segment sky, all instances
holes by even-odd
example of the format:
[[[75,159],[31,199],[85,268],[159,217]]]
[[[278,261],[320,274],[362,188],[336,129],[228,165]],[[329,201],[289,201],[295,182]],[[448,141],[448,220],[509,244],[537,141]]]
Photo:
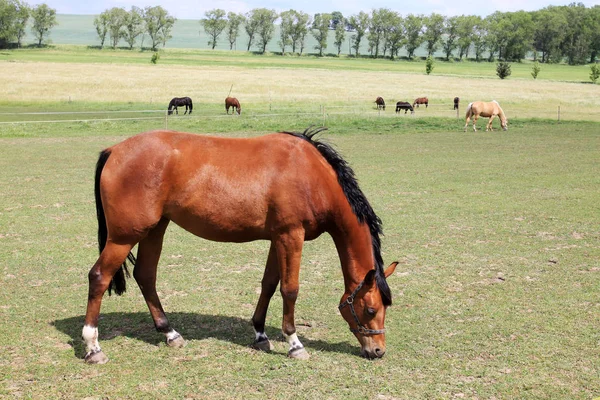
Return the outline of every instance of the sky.
[[[368,2],[356,0],[305,0],[300,2],[292,0],[214,0],[210,1],[194,0],[96,0],[92,1],[70,0],[52,0],[38,1],[27,1],[31,5],[44,3],[56,10],[58,14],[98,14],[113,7],[121,7],[129,10],[133,5],[142,8],[159,5],[166,9],[169,14],[179,19],[202,19],[206,11],[217,8],[240,13],[245,13],[254,8],[265,8],[274,9],[278,12],[294,9],[305,12],[312,16],[316,13],[328,13],[334,11],[339,11],[345,16],[355,15],[360,11],[368,12],[373,8],[388,8],[397,12],[404,16],[410,14],[423,14],[428,15],[435,12],[445,16],[466,15],[477,15],[486,16],[496,11],[511,12],[520,10],[529,11],[539,10],[551,5],[567,5],[577,0],[450,0],[415,0],[411,1],[395,0],[379,0],[375,2]],[[578,0],[588,8],[600,4],[600,0]]]

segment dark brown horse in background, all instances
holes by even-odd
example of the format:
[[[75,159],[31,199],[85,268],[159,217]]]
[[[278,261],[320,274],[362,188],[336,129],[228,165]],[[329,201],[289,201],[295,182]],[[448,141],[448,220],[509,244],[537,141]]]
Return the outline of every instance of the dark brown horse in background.
[[[381,97],[377,97],[375,101],[376,105],[379,110],[383,109],[385,112],[385,102],[383,98]]]
[[[413,113],[414,115],[414,109],[412,105],[408,102],[404,102],[400,101],[396,103],[396,113],[398,113],[402,110],[405,110],[405,115],[409,109],[410,110],[412,115]]]
[[[193,109],[193,105],[192,101],[190,97],[184,97],[180,98],[173,98],[170,102],[168,108],[168,115],[173,115],[173,109],[177,115],[178,113],[177,107],[184,107],[185,105],[185,110],[184,115],[187,113],[189,108],[189,114],[191,114]]]
[[[108,359],[101,349],[98,340],[98,322],[102,299],[106,290],[114,290],[119,295],[125,291],[126,259],[134,264],[133,275],[141,290],[158,331],[164,333],[169,346],[179,347],[185,343],[180,334],[171,327],[163,309],[156,290],[157,267],[167,226],[172,221],[186,230],[205,239],[224,242],[244,242],[267,239],[271,244],[262,281],[262,289],[252,320],[256,334],[253,346],[268,351],[272,346],[265,332],[265,320],[270,300],[279,284],[283,303],[282,331],[289,344],[289,357],[307,358],[308,354],[297,336],[294,319],[295,304],[299,291],[299,274],[303,241],[315,239],[326,231],[333,238],[340,260],[345,289],[340,301],[340,312],[361,345],[361,355],[370,358],[381,358],[385,352],[385,313],[392,300],[386,278],[395,271],[397,262],[384,269],[380,248],[381,222],[358,185],[354,173],[343,158],[329,145],[313,138],[321,129],[301,133],[279,133],[253,138],[224,138],[169,131],[153,131],[134,136],[101,152],[96,168],[95,190],[100,256],[89,272],[89,290],[83,337],[87,353],[84,360],[89,363],[105,363]],[[137,259],[130,251],[138,243]]]
[[[426,97],[420,97],[416,99],[415,99],[413,103],[413,109],[416,105],[417,109],[421,104],[425,104],[426,108],[428,107],[428,98]]]
[[[227,115],[229,112],[229,108],[232,108],[232,114],[236,111],[237,111],[238,115],[241,114],[241,106],[237,98],[229,97],[228,96],[225,100],[225,106]]]

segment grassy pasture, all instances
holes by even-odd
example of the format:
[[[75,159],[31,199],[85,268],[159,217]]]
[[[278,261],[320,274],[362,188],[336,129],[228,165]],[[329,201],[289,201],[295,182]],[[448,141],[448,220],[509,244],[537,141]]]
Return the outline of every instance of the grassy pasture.
[[[0,125],[0,398],[313,398],[416,399],[420,398],[589,399],[599,396],[600,333],[599,270],[600,130],[592,111],[598,106],[597,87],[572,82],[511,80],[424,75],[400,71],[373,72],[301,67],[252,68],[243,66],[170,65],[71,63],[66,56],[64,62],[21,60],[0,64],[0,108],[0,122],[16,111],[87,111],[162,108],[176,92],[194,93],[197,117],[169,118],[169,127],[193,132],[246,136],[281,129],[299,129],[322,121],[320,114],[290,113],[288,109],[313,110],[325,99],[331,107],[349,102],[360,111],[326,116],[330,131],[324,135],[351,163],[366,194],[384,223],[383,254],[385,262],[401,261],[397,274],[389,279],[395,299],[386,320],[388,353],[375,363],[358,357],[358,346],[336,308],[344,287],[333,243],[326,235],[304,246],[297,316],[299,334],[312,357],[304,363],[285,358],[286,346],[280,335],[281,299],[276,293],[267,319],[267,333],[277,340],[273,354],[259,353],[247,347],[254,336],[249,321],[258,297],[268,243],[224,244],[200,240],[172,225],[167,232],[158,278],[159,293],[172,323],[188,341],[187,347],[177,350],[165,348],[133,280],[125,296],[104,298],[99,339],[111,362],[103,366],[83,365],[80,337],[87,296],[87,273],[97,256],[92,173],[99,150],[137,132],[164,126],[162,120],[110,121]],[[449,101],[457,91],[465,99],[494,94],[512,119],[509,132],[462,133],[462,121],[436,107],[418,111],[415,118],[375,112],[370,103],[378,93],[398,101],[426,92],[434,104]],[[559,124],[521,111],[528,102],[540,113],[543,104],[567,93],[578,94],[578,109],[587,111]],[[242,116],[225,118],[220,104],[234,80],[234,93],[247,105]],[[274,98],[287,112],[277,115]]]

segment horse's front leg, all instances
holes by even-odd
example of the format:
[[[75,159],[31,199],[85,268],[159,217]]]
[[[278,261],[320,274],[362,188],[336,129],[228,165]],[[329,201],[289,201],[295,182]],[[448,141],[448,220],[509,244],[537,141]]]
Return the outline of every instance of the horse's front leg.
[[[169,223],[169,219],[162,219],[148,234],[139,244],[138,253],[133,275],[143,295],[153,319],[156,330],[165,335],[167,345],[174,347],[181,347],[185,345],[185,341],[181,335],[171,327],[162,307],[161,303],[156,290],[156,285],[157,267],[162,249],[164,233]]]
[[[91,269],[88,275],[89,283],[88,303],[82,335],[86,350],[85,362],[92,364],[103,364],[107,362],[108,358],[101,350],[98,339],[98,320],[103,296],[116,272],[118,271],[133,246],[128,244],[119,245],[108,241],[99,258]]]
[[[283,234],[275,239],[275,246],[278,262],[280,278],[280,291],[282,295],[283,303],[283,311],[282,332],[289,345],[288,355],[290,358],[305,359],[309,358],[309,355],[300,341],[296,333],[295,322],[294,318],[295,304],[299,291],[299,274],[302,250],[304,239],[304,230],[300,228]]]
[[[265,332],[265,324],[267,312],[271,298],[275,292],[280,279],[278,266],[277,255],[274,245],[271,244],[267,261],[262,281],[262,287],[259,299],[252,319],[252,323],[255,331],[255,340],[252,347],[265,351],[269,351],[273,350],[273,346],[269,340]]]

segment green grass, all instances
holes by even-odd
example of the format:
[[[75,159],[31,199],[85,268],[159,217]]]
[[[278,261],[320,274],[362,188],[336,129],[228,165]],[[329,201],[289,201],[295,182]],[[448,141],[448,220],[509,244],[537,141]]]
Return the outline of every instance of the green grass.
[[[277,340],[275,352],[267,355],[248,348],[254,336],[249,321],[257,300],[268,243],[232,244],[203,241],[174,226],[169,227],[159,268],[158,289],[171,322],[188,340],[187,348],[168,349],[154,330],[147,308],[133,279],[125,296],[104,298],[99,340],[111,361],[103,366],[84,365],[80,337],[87,296],[87,273],[97,256],[92,176],[99,150],[149,126],[128,122],[48,125],[25,132],[0,135],[0,298],[0,398],[363,398],[402,399],[409,398],[588,399],[600,396],[597,367],[600,361],[598,279],[600,258],[598,208],[600,197],[600,137],[597,123],[555,123],[525,120],[500,133],[463,133],[452,119],[339,118],[328,121],[331,131],[324,134],[354,167],[361,186],[384,223],[383,254],[385,261],[401,260],[397,274],[389,279],[395,299],[386,320],[388,353],[375,363],[358,357],[358,344],[335,309],[344,287],[333,243],[327,235],[305,245],[296,318],[300,336],[313,358],[303,363],[285,358],[286,346],[280,337],[281,299],[276,293],[267,322],[267,333]],[[240,117],[223,126],[200,125],[192,119],[180,119],[178,129],[232,135],[254,135],[272,129],[277,122],[261,119],[244,126]],[[291,118],[278,122],[294,130],[305,126]]]

